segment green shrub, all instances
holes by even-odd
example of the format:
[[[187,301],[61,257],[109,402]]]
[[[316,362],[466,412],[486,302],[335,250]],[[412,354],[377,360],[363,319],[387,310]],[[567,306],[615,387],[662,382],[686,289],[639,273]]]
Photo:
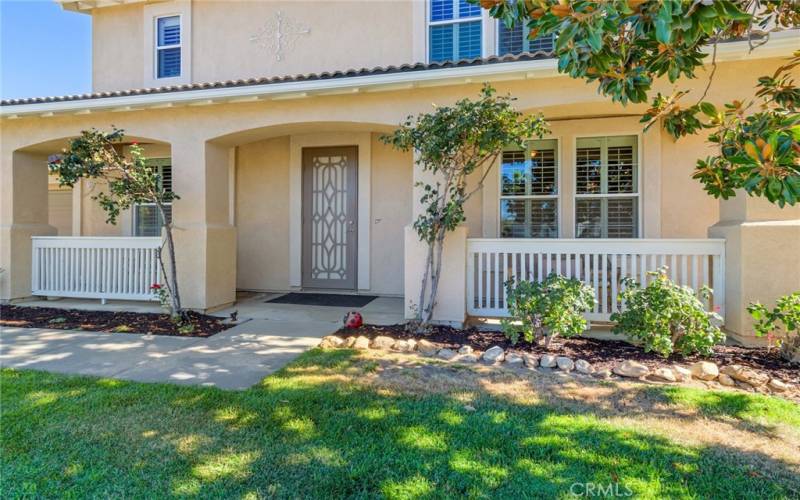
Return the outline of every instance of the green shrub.
[[[514,343],[518,342],[520,335],[528,342],[540,342],[545,339],[545,344],[549,346],[553,338],[559,335],[568,337],[580,334],[587,329],[587,321],[582,314],[594,307],[595,301],[594,290],[575,279],[569,279],[556,274],[551,274],[541,282],[508,280],[506,284],[508,307],[510,319],[501,320],[504,334]]]
[[[697,353],[707,355],[711,354],[713,346],[725,340],[725,336],[715,323],[722,320],[717,314],[707,312],[693,289],[676,284],[667,277],[666,268],[662,267],[659,271],[647,273],[656,277],[644,287],[631,278],[623,278],[623,290],[618,297],[620,304],[624,304],[624,310],[611,314],[611,320],[615,322],[614,333],[623,334],[642,343],[646,352],[653,351],[665,357],[675,352],[685,355]],[[699,293],[706,299],[710,298],[711,290],[704,286]]]
[[[789,361],[800,362],[800,291],[779,298],[775,307],[771,311],[758,302],[752,303],[747,308],[754,321],[754,328],[758,336],[767,336],[771,344],[774,338],[782,334],[782,338],[777,340],[780,346],[781,356]]]

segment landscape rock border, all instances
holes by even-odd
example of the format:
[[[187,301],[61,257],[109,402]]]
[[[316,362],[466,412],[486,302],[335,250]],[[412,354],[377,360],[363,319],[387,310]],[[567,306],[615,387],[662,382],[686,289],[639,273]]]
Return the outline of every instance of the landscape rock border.
[[[378,336],[371,340],[364,336],[351,336],[344,338],[330,334],[321,340],[319,347],[325,349],[351,348],[361,350],[389,351],[406,354],[413,354],[450,363],[481,364],[485,366],[500,366],[513,369],[538,370],[571,374],[575,376],[608,379],[616,375],[621,379],[636,380],[667,384],[675,384],[695,380],[703,383],[710,388],[725,387],[765,393],[782,394],[794,389],[794,385],[749,367],[738,364],[731,364],[720,367],[712,361],[697,361],[688,366],[675,364],[670,367],[661,367],[651,370],[648,366],[633,360],[626,360],[617,364],[611,369],[597,369],[587,360],[549,354],[538,357],[530,353],[520,353],[504,349],[500,346],[493,346],[480,353],[467,344],[456,348],[440,348],[428,340],[396,339],[386,336]]]

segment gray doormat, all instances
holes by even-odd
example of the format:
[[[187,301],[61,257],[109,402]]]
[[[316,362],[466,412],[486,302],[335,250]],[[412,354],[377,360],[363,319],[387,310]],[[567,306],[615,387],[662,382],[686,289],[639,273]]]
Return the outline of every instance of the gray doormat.
[[[288,304],[316,306],[347,307],[363,307],[378,297],[377,296],[367,295],[328,294],[318,293],[288,293],[266,301],[266,303]]]

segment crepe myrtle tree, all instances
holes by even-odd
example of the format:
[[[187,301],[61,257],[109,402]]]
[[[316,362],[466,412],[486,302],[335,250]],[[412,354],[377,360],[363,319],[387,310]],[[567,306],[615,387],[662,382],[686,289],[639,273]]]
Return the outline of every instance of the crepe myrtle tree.
[[[464,205],[474,194],[482,189],[486,178],[504,148],[511,145],[522,146],[526,140],[535,136],[540,138],[549,131],[543,116],[525,116],[512,106],[513,97],[496,95],[495,89],[485,84],[477,100],[463,99],[450,106],[434,106],[434,111],[407,118],[394,133],[383,136],[382,141],[401,151],[413,150],[418,168],[431,174],[432,183],[419,181],[416,185],[422,192],[420,202],[425,209],[412,224],[420,239],[427,244],[427,254],[419,300],[416,306],[418,323],[424,328],[431,323],[442,269],[442,252],[446,234],[465,221]],[[474,184],[468,187],[468,178],[477,171],[479,176]]]
[[[533,0],[467,0],[489,10],[489,14],[510,26],[523,23],[530,38],[546,35],[555,35],[554,54],[558,60],[558,70],[574,78],[596,83],[600,94],[622,104],[652,102],[642,119],[646,129],[659,121],[675,139],[709,129],[713,155],[697,160],[694,176],[713,197],[727,199],[743,188],[750,196],[764,197],[779,206],[794,205],[800,198],[800,118],[798,111],[800,93],[790,74],[800,63],[800,51],[773,73],[758,78],[754,93],[731,102],[717,105],[705,100],[714,79],[718,43],[728,40],[747,40],[751,51],[767,42],[772,32],[800,27],[800,2],[796,0],[607,0],[600,1]],[[710,57],[708,80],[700,96],[679,87],[680,79],[697,79],[697,72]],[[653,81],[663,76],[676,86],[670,95],[652,94]]]
[[[60,185],[72,187],[81,179],[101,179],[107,183],[108,191],[92,196],[107,214],[107,223],[116,224],[121,212],[139,204],[154,204],[162,220],[169,263],[169,273],[166,272],[162,248],[157,252],[169,300],[162,299],[170,309],[170,315],[176,320],[185,320],[185,312],[182,308],[178,284],[172,224],[168,222],[165,206],[180,197],[164,187],[159,169],[148,163],[143,150],[135,141],[131,143],[126,156],[122,151],[124,131],[112,127],[111,133],[94,129],[82,131],[79,137],[72,140],[62,153],[49,157],[48,167],[51,173],[57,175]]]

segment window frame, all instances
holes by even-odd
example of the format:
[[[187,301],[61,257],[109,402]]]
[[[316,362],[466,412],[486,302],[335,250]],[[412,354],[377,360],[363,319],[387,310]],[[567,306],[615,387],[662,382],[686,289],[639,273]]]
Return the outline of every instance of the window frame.
[[[500,47],[501,25],[504,25],[504,22],[499,19],[495,21],[494,50],[495,55],[500,57],[511,54],[514,55],[518,55],[511,53],[500,53]],[[523,33],[523,53],[530,52],[530,45],[531,40]],[[556,41],[554,35],[550,35],[553,39],[553,49],[554,51]],[[525,50],[524,47],[527,43],[529,49]]]
[[[538,195],[504,196],[502,193],[503,188],[502,179],[503,174],[502,167],[502,152],[498,160],[497,171],[497,211],[496,226],[497,238],[512,240],[536,240],[540,239],[553,240],[563,238],[564,231],[563,224],[563,183],[564,179],[563,170],[563,154],[562,141],[561,137],[545,135],[541,139],[537,138],[530,138],[526,140],[526,144],[538,141],[555,141],[556,147],[556,187],[557,191],[556,195]],[[501,208],[503,199],[519,199],[523,200],[530,199],[555,199],[556,203],[556,212],[557,234],[554,238],[522,238],[504,237],[502,234],[502,210]],[[512,151],[517,151],[520,149],[513,147],[503,148],[503,152]],[[526,146],[526,154],[528,150]]]
[[[486,14],[481,7],[478,15],[470,17],[456,17],[460,0],[451,0],[453,7],[454,17],[450,19],[434,21],[431,18],[432,10],[432,0],[425,1],[425,59],[427,63],[439,63],[447,61],[451,61],[455,62],[467,59],[459,56],[454,58],[437,61],[433,61],[431,57],[431,27],[438,26],[454,25],[476,22],[480,23],[480,30],[481,50],[478,57],[482,58],[486,56],[485,43],[484,43],[486,27]],[[454,49],[457,55],[458,38],[454,33],[453,37]]]
[[[159,15],[153,17],[153,36],[154,34],[153,45],[154,49],[153,54],[153,78],[158,81],[179,79],[183,77],[184,65],[184,34],[183,15],[179,13],[171,13],[167,14]],[[180,35],[178,44],[159,46],[159,19],[178,17]],[[178,75],[164,76],[159,76],[159,55],[160,51],[175,48],[179,49],[180,57],[179,71]]]
[[[134,204],[131,208],[132,215],[131,216],[132,223],[131,230],[131,235],[134,237],[154,237],[152,236],[143,236],[138,234],[138,207],[156,207],[156,203],[140,203],[138,204]],[[157,157],[155,158],[148,158],[148,163],[151,162],[159,167],[159,174],[163,176],[163,168],[168,165],[172,170],[172,157]],[[173,202],[163,204],[166,206],[173,207]]]
[[[643,186],[644,169],[642,148],[643,142],[643,134],[639,131],[611,131],[606,133],[586,134],[575,134],[572,139],[572,212],[573,218],[571,230],[574,238],[583,240],[588,239],[616,240],[635,239],[644,239]],[[636,141],[636,193],[614,193],[578,194],[577,160],[577,144],[579,139],[613,138],[611,137],[634,137]],[[636,211],[637,219],[636,224],[637,236],[633,238],[610,238],[606,237],[596,238],[579,238],[577,234],[577,202],[581,199],[612,199],[615,198],[636,198]],[[607,171],[605,179],[607,184]]]

